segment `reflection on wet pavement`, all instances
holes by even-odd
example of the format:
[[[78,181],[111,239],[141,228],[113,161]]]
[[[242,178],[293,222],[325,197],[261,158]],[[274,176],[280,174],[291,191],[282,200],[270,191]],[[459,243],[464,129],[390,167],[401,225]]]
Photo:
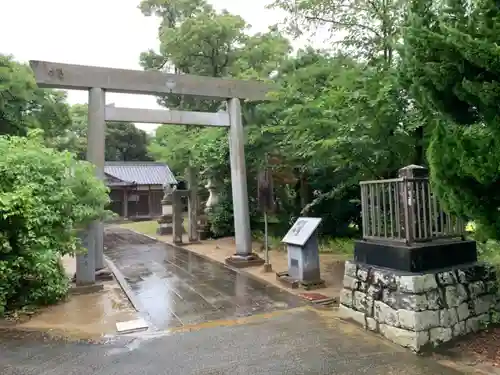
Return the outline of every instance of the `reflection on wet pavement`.
[[[221,319],[230,319],[304,305],[300,299],[276,287],[265,284],[229,269],[218,263],[207,260],[189,251],[172,247],[121,228],[106,229],[105,240],[106,254],[123,274],[135,293],[153,326],[159,330]]]

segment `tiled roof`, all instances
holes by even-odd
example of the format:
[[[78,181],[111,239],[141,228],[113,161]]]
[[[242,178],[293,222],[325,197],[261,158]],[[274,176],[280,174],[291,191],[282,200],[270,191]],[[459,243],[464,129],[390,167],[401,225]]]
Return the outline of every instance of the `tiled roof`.
[[[177,181],[168,166],[164,163],[150,162],[105,162],[104,170],[105,174],[109,175],[126,183],[134,183],[140,185],[154,185],[177,184]]]

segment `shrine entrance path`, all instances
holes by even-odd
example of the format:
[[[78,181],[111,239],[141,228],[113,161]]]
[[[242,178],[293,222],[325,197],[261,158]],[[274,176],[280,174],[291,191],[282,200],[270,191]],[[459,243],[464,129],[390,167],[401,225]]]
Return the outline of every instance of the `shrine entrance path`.
[[[139,311],[151,325],[153,329],[162,330],[185,326],[189,326],[216,320],[227,320],[303,306],[304,302],[299,298],[280,289],[236,272],[219,263],[205,259],[189,251],[173,247],[125,229],[117,227],[110,227],[105,230],[105,254],[115,265],[127,281],[139,306]]]
[[[75,343],[21,332],[12,334],[0,331],[0,374],[5,375],[189,375],[281,375],[285,374],[318,375],[389,375],[457,375],[461,373],[441,365],[430,358],[421,358],[349,323],[339,320],[332,309],[322,310],[303,305],[296,297],[256,281],[222,266],[182,250],[178,250],[123,229],[108,229],[106,233],[107,254],[126,277],[157,331],[120,335],[99,343],[79,342]]]

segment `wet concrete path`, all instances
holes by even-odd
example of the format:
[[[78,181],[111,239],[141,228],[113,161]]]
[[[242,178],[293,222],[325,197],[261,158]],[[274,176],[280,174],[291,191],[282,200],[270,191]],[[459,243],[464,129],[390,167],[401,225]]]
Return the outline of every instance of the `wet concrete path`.
[[[141,311],[154,328],[161,330],[211,321],[231,319],[301,306],[305,305],[299,298],[277,288],[263,283],[236,272],[216,262],[207,260],[189,251],[172,247],[122,228],[111,227],[106,229],[105,236],[106,255],[122,273],[130,286],[141,306]]]

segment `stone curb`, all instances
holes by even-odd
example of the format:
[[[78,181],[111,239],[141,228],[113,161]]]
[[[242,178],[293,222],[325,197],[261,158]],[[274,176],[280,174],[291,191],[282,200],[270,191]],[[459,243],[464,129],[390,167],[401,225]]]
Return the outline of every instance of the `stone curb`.
[[[142,305],[135,295],[124,276],[121,272],[111,260],[107,256],[103,256],[108,267],[111,271],[115,277],[119,285],[126,295],[136,312],[140,312],[142,309]]]
[[[130,302],[132,306],[137,313],[146,315],[149,317],[149,315],[144,308],[140,300],[138,299],[122,273],[110,259],[106,256],[104,256],[104,259],[109,269],[110,269],[118,283],[121,288]],[[154,328],[151,323],[149,318],[144,321],[148,324],[148,329]]]
[[[267,285],[275,287],[282,291],[287,293],[308,305],[314,305],[305,299],[300,297],[281,286],[275,285],[268,282],[248,272],[243,268],[239,268],[233,267],[225,263],[212,258],[204,254],[201,254],[192,250],[187,247],[191,243],[187,243],[182,246],[174,244],[170,242],[163,241],[150,235],[142,233],[132,229],[120,227],[123,229],[128,230],[136,234],[144,236],[148,238],[157,242],[163,243],[167,245],[180,250],[184,250],[194,254],[205,260],[217,263],[235,272],[243,274],[253,280],[261,283]]]

